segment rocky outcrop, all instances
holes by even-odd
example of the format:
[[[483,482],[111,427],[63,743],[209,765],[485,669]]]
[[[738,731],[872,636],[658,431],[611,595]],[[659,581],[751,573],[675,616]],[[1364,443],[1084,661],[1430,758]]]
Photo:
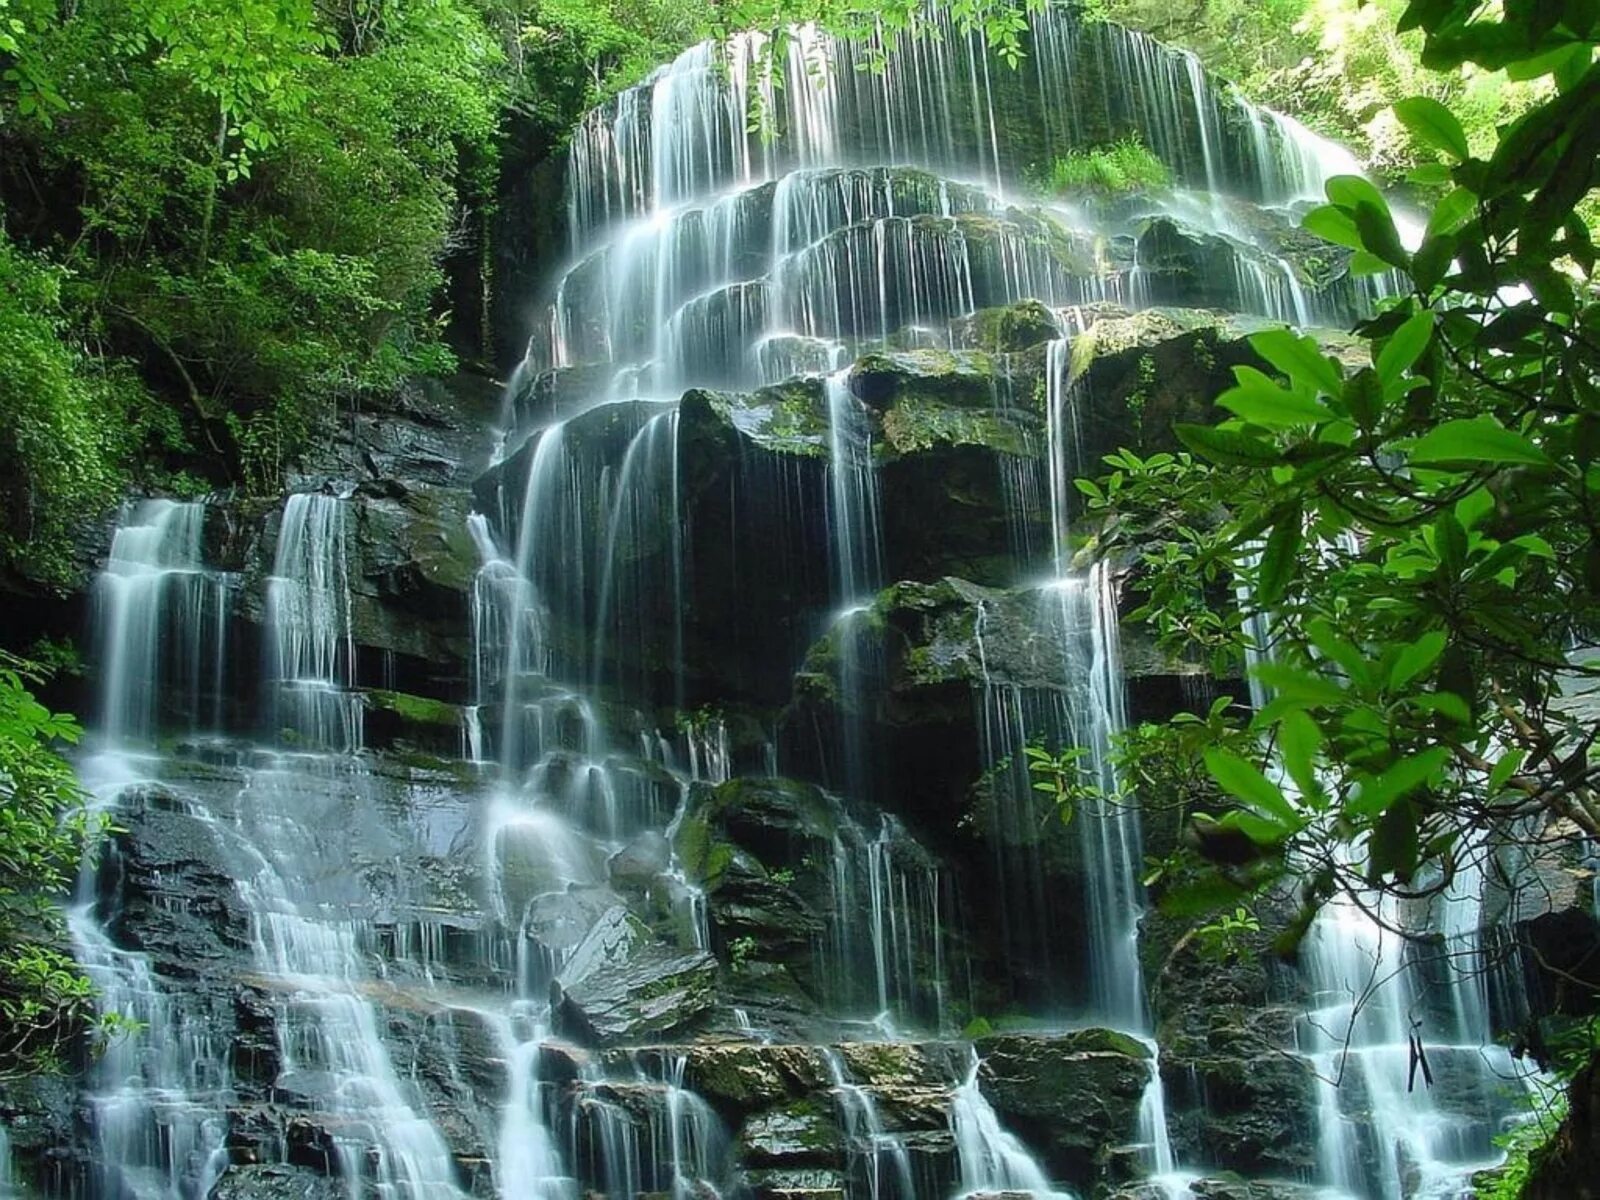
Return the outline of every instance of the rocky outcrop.
[[[1149,1048],[1135,1039],[1107,1030],[1086,1030],[1062,1035],[999,1035],[982,1038],[975,1045],[981,1061],[978,1073],[979,1087],[1005,1123],[1038,1152],[1053,1176],[1087,1192],[1113,1179],[1120,1168],[1118,1149],[1137,1140],[1139,1105],[1150,1081],[1153,1063]]]
[[[552,985],[552,1019],[557,1032],[584,1043],[604,1045],[636,1043],[691,1029],[713,1005],[717,969],[715,960],[703,952],[684,951],[654,942],[647,928],[623,908],[613,908],[601,917],[571,955]]]

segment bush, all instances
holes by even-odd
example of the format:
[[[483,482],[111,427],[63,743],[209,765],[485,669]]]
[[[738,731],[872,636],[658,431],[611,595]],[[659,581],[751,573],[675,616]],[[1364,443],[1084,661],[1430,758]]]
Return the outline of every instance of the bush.
[[[1088,192],[1106,196],[1119,196],[1135,192],[1158,190],[1172,186],[1172,175],[1166,164],[1135,136],[1106,145],[1073,151],[1054,160],[1040,182],[1052,193]]]

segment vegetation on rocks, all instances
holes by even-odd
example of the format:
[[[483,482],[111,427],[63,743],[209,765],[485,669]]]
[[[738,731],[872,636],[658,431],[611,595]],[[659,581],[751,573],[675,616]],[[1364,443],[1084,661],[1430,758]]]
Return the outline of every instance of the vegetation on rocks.
[[[1171,185],[1171,172],[1158,156],[1136,138],[1129,138],[1108,145],[1074,150],[1055,160],[1042,172],[1039,182],[1049,191],[1068,194],[1085,192],[1110,197],[1136,192],[1149,193]]]

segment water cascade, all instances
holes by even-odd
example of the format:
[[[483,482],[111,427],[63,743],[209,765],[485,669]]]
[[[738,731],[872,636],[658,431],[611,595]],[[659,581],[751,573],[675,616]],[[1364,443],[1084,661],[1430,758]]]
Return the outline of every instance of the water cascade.
[[[1075,478],[1222,379],[1243,335],[1228,315],[1344,326],[1371,306],[1371,286],[1307,264],[1283,235],[1349,155],[1211,80],[1193,57],[1050,5],[1028,15],[1026,63],[1005,70],[936,10],[941,35],[885,43],[885,70],[859,71],[873,51],[802,29],[788,43],[784,86],[763,72],[759,36],[693,48],[584,117],[566,153],[567,236],[481,459],[441,482],[388,478],[366,459],[308,474],[280,506],[149,501],[125,513],[94,591],[99,702],[83,774],[125,830],[85,880],[68,924],[104,1007],[141,1023],[99,1062],[87,1095],[89,1200],[230,1200],[258,1194],[425,1200],[844,1195],[861,1200],[941,1200],[972,1194],[1181,1196],[1203,1171],[1242,1169],[1385,1200],[1445,1197],[1465,1166],[1486,1159],[1499,1107],[1411,1097],[1399,1083],[1410,1022],[1426,1008],[1441,1062],[1486,1094],[1466,1065],[1505,1006],[1494,988],[1394,986],[1364,1005],[1345,1048],[1351,984],[1400,961],[1359,913],[1334,906],[1307,941],[1315,1010],[1298,1031],[1307,1062],[1348,1082],[1259,1104],[1236,1156],[1203,1102],[1163,1088],[1162,1069],[1200,1071],[1142,970],[1151,935],[1140,877],[1151,829],[1113,760],[1116,734],[1209,688],[1121,635],[1118,565],[1089,560]],[[1168,166],[1174,186],[1123,198],[1047,193],[1035,184],[1067,152],[1136,136]],[[1423,917],[1463,954],[1480,946],[1477,891]],[[1263,1134],[1298,1104],[1316,1109],[1316,1152],[1296,1161]],[[1066,814],[1029,760],[1041,747],[1072,786]]]

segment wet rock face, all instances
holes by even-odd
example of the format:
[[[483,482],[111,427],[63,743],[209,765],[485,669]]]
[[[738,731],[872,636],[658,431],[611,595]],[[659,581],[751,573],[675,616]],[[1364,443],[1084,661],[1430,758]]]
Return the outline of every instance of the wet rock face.
[[[552,1020],[557,1032],[584,1043],[604,1045],[636,1043],[690,1030],[708,1012],[715,1000],[717,962],[708,954],[655,943],[646,927],[622,908],[614,908],[601,917],[572,955],[552,986]]]
[[[1088,1030],[1056,1036],[999,1035],[978,1039],[977,1050],[981,1058],[978,1079],[980,1088],[1005,1123],[1037,1151],[1052,1175],[1088,1192],[1107,1179],[1114,1162],[1113,1149],[1138,1139],[1138,1110],[1154,1065],[1148,1047],[1132,1038],[1106,1030]]]

